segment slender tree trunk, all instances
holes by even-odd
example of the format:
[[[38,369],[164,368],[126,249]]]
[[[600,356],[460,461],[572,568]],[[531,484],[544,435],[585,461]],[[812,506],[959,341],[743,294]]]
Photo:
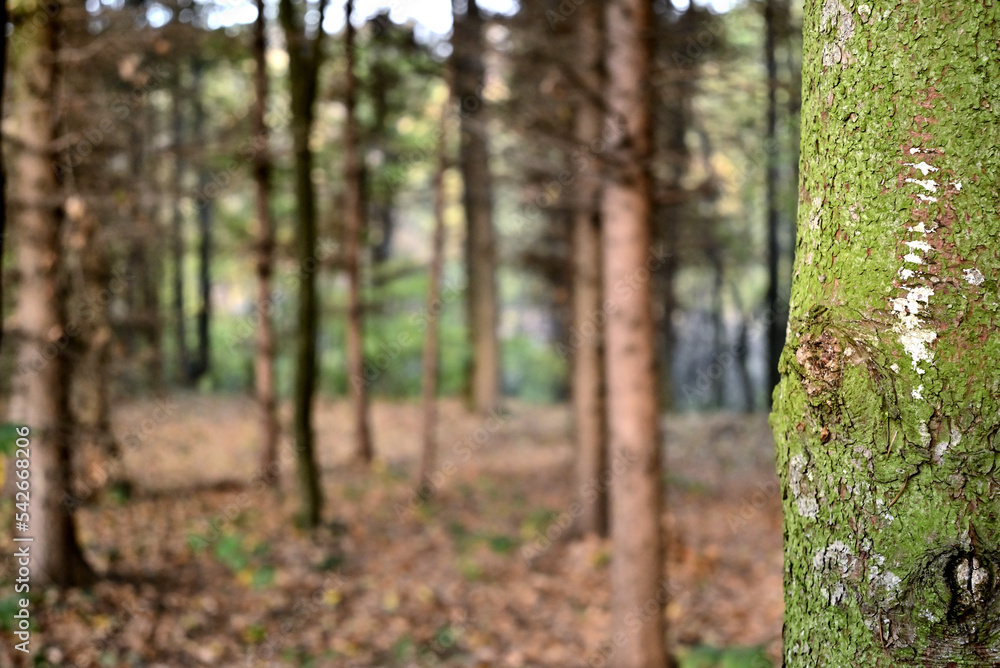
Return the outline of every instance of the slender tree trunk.
[[[200,237],[198,255],[198,271],[199,301],[196,315],[197,355],[189,376],[189,383],[194,384],[209,371],[210,363],[211,281],[212,223],[213,200],[206,195],[209,184],[209,169],[207,163],[208,152],[206,146],[204,127],[205,118],[204,107],[202,103],[203,89],[202,83],[204,63],[196,58],[192,67],[193,77],[193,90],[192,97],[194,104],[192,124],[193,137],[202,152],[198,168],[198,195],[196,202],[198,225]]]
[[[767,97],[765,137],[766,166],[765,183],[765,200],[767,235],[767,259],[768,285],[765,297],[766,306],[771,317],[767,320],[768,364],[768,383],[767,388],[769,396],[780,380],[778,362],[784,343],[787,314],[779,298],[781,287],[780,269],[781,263],[780,229],[781,223],[779,196],[779,166],[781,155],[777,138],[777,96],[778,78],[776,57],[777,29],[776,5],[785,0],[764,0],[765,44],[765,58],[767,82]]]
[[[1000,97],[1000,7],[996,3],[865,5],[806,1],[799,230],[787,341],[772,419],[783,486],[785,551],[785,666],[993,666],[1000,663],[1000,502],[995,475],[1000,421],[997,400],[1000,377],[997,301],[1000,147],[997,101]]]
[[[710,316],[712,329],[712,364],[718,364],[722,369],[722,373],[713,380],[713,393],[712,404],[714,409],[725,410],[725,391],[727,384],[728,370],[723,362],[725,349],[726,337],[723,309],[724,272],[722,259],[717,248],[712,248],[709,253],[709,258],[713,273]],[[715,240],[710,240],[709,244],[715,244]]]
[[[492,177],[489,164],[487,121],[482,90],[485,73],[482,55],[485,49],[482,18],[475,0],[466,0],[465,14],[455,13],[453,36],[453,56],[455,64],[455,90],[461,116],[460,168],[464,184],[463,204],[467,220],[466,259],[468,279],[467,292],[467,315],[473,356],[469,386],[472,405],[477,412],[486,413],[496,407],[500,400],[500,352],[497,334],[498,308],[496,285],[496,247],[492,216]]]
[[[606,103],[612,119],[624,124],[624,135],[610,151],[610,173],[602,195],[604,297],[613,302],[606,325],[607,416],[614,476],[611,497],[611,518],[614,555],[611,571],[613,630],[616,648],[608,663],[617,668],[663,668],[666,664],[663,609],[666,593],[661,584],[664,560],[659,527],[663,500],[654,331],[651,306],[650,256],[651,234],[651,198],[649,170],[651,131],[648,86],[650,67],[649,33],[652,19],[651,0],[610,0],[607,6]]]
[[[32,536],[33,542],[19,544],[30,551],[33,585],[79,586],[90,583],[95,577],[80,548],[70,504],[63,503],[70,486],[73,422],[69,402],[70,370],[66,354],[45,355],[46,346],[58,346],[68,334],[65,307],[66,287],[62,270],[63,249],[60,241],[63,218],[60,186],[52,166],[58,164],[53,145],[59,133],[55,100],[59,75],[57,63],[60,7],[51,5],[37,9],[35,18],[42,19],[33,34],[22,43],[22,59],[27,95],[20,105],[20,125],[24,147],[18,159],[18,175],[23,201],[19,217],[21,236],[17,255],[21,277],[16,318],[23,335],[17,355],[23,372],[17,375],[11,407],[11,421],[30,429],[28,531],[15,533],[16,537]]]
[[[255,394],[258,405],[260,424],[261,452],[260,473],[262,480],[271,485],[277,484],[279,471],[278,443],[280,429],[278,421],[274,374],[274,334],[271,313],[271,282],[275,246],[274,227],[270,211],[271,177],[272,167],[266,113],[268,95],[266,18],[264,0],[257,0],[257,18],[254,25],[253,52],[255,63],[255,103],[253,113],[253,124],[255,136],[254,175],[256,190],[257,227],[256,232],[258,306],[260,319],[257,329],[255,368]]]
[[[355,416],[355,456],[360,462],[369,463],[374,456],[369,422],[368,393],[364,375],[363,307],[361,301],[361,278],[360,263],[362,230],[365,214],[362,204],[361,164],[359,154],[358,137],[356,117],[355,30],[350,20],[354,5],[353,0],[346,0],[345,48],[347,63],[346,80],[344,93],[346,112],[344,132],[345,170],[345,259],[349,285],[347,334],[348,362],[352,400]]]
[[[184,202],[183,179],[185,171],[182,97],[181,66],[178,62],[176,66],[176,78],[172,92],[172,125],[174,162],[172,190],[173,207],[171,221],[171,246],[173,271],[172,278],[172,301],[177,353],[177,381],[187,384],[190,361],[187,345],[184,299],[185,282],[184,277],[185,238],[184,229]]]
[[[315,453],[312,420],[317,368],[316,340],[318,335],[317,318],[316,277],[317,262],[315,255],[317,236],[316,230],[315,197],[312,175],[313,156],[308,143],[313,122],[318,70],[321,54],[322,29],[312,38],[307,37],[302,20],[296,18],[293,0],[280,0],[279,15],[288,45],[289,63],[289,80],[292,114],[291,127],[293,139],[297,253],[300,265],[300,285],[298,302],[293,425],[296,444],[299,484],[302,497],[302,522],[312,529],[319,525],[322,514],[323,499]],[[322,25],[325,4],[320,4],[318,25]]]
[[[749,368],[749,327],[748,318],[743,308],[737,283],[730,283],[732,297],[741,318],[737,336],[737,341],[733,351],[736,357],[737,372],[744,400],[744,413],[753,414],[756,408],[754,386]]]
[[[3,140],[0,136],[0,213],[4,214],[0,216],[0,351],[2,351],[3,333],[3,323],[2,312],[4,301],[3,271],[7,232],[6,223],[7,208],[6,201],[6,174],[3,156]],[[0,37],[0,76],[0,117],[3,117],[4,106],[7,58],[7,35],[5,29]],[[7,0],[3,0],[0,18],[3,26],[7,26],[8,16]]]
[[[445,188],[444,179],[448,165],[447,148],[447,121],[451,98],[451,81],[449,81],[449,95],[443,106],[440,118],[437,161],[433,177],[433,206],[434,224],[426,312],[427,320],[422,363],[422,397],[423,411],[422,454],[419,475],[420,483],[431,483],[430,478],[436,464],[437,442],[436,434],[437,420],[437,402],[439,320],[443,307],[440,299],[444,257],[445,231]]]
[[[577,444],[576,481],[582,507],[574,528],[579,532],[606,536],[608,532],[608,493],[603,478],[607,468],[607,432],[605,420],[601,270],[599,174],[589,171],[578,175],[572,225],[572,330],[576,342],[572,373],[572,391],[575,434]],[[604,41],[600,6],[595,2],[579,6],[577,32],[580,78],[590,91],[600,91],[602,82],[602,53],[599,47]],[[577,105],[575,119],[576,141],[587,146],[601,134],[602,112],[588,93]]]

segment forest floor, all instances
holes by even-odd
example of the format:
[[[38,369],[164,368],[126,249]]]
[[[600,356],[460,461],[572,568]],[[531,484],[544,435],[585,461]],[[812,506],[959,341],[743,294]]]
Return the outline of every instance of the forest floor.
[[[31,662],[16,652],[15,665],[188,667],[193,666],[273,666],[358,667],[451,666],[575,668],[604,665],[609,647],[609,540],[544,540],[543,531],[555,535],[574,497],[568,409],[511,404],[508,413],[491,421],[467,414],[456,400],[441,403],[439,487],[427,502],[415,496],[413,480],[419,445],[420,409],[415,403],[376,402],[372,418],[379,461],[370,472],[349,464],[350,412],[345,402],[319,403],[316,429],[326,503],[324,528],[312,537],[296,527],[292,449],[283,443],[281,493],[251,485],[257,462],[255,408],[247,398],[183,396],[160,403],[143,399],[117,408],[115,433],[139,435],[137,447],[125,446],[126,477],[134,484],[130,499],[112,492],[80,509],[79,524],[88,559],[106,577],[90,590],[47,591],[36,599]],[[682,666],[761,667],[779,663],[782,611],[781,504],[770,435],[764,416],[694,415],[665,418],[667,505],[662,524],[667,538],[668,632]],[[0,598],[14,590],[10,582],[0,582]]]

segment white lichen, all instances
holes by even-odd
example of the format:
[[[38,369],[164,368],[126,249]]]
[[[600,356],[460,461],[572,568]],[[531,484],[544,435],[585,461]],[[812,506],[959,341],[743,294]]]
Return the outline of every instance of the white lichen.
[[[923,180],[910,178],[906,178],[905,182],[909,183],[913,183],[921,186],[930,192],[937,192],[938,185],[936,181],[928,179],[929,180]]]
[[[920,194],[917,195],[917,196],[919,200],[923,201],[924,202],[936,202],[938,201],[936,197]]]
[[[921,172],[926,177],[928,173],[938,171],[938,168],[933,166],[929,164],[924,161],[917,163],[904,163],[907,165],[913,167]],[[912,154],[912,148],[911,151]]]
[[[917,240],[913,241],[905,242],[905,245],[913,250],[929,251],[933,250],[933,247],[925,241]]]
[[[954,181],[953,185],[957,191],[961,191],[962,189],[962,185],[961,181]]]
[[[949,440],[945,440],[936,444],[934,450],[932,461],[935,463],[939,463],[942,461],[945,454],[952,444]]]
[[[905,280],[912,278],[916,274],[913,270],[907,268],[903,268],[899,270],[898,275]]]
[[[937,337],[936,332],[924,327],[919,315],[922,309],[922,305],[927,305],[934,291],[928,286],[916,286],[909,288],[906,296],[890,300],[891,305],[899,320],[893,328],[900,336],[900,342],[911,359],[912,367],[919,374],[923,374],[926,370],[919,368],[920,362],[933,362],[933,353],[927,348]]]
[[[966,281],[974,286],[980,285],[985,281],[985,277],[978,269],[972,268],[972,269],[963,269],[963,275]]]
[[[806,471],[808,463],[805,455],[797,454],[792,457],[789,463],[789,482],[793,497],[795,499],[798,512],[803,517],[815,519],[818,515],[819,507],[814,495],[804,493],[802,489],[803,480],[811,480],[811,475]]]
[[[838,572],[842,575],[846,575],[850,570],[854,562],[854,557],[850,548],[840,540],[836,540],[830,545],[817,551],[813,559],[813,565],[816,570],[823,572]]]
[[[890,369],[896,373],[899,373],[900,369],[899,365],[894,363],[890,365]]]
[[[931,440],[931,436],[928,428],[926,423],[921,423],[918,427],[918,433],[921,442],[921,446],[927,448],[930,444]]]
[[[914,399],[921,400],[923,399],[922,394],[924,387],[921,383],[916,389],[911,390],[911,395]]]
[[[903,261],[915,264],[923,264],[923,260],[920,256],[913,253],[909,253],[903,256]]]

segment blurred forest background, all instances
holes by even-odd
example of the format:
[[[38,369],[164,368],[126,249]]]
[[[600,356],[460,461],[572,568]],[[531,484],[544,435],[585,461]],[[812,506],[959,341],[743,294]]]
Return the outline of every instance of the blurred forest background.
[[[327,4],[281,0],[65,0],[53,41],[38,40],[48,7],[33,0],[8,0],[2,133],[6,181],[0,398],[16,410],[20,381],[58,365],[51,387],[64,386],[72,467],[61,504],[74,515],[84,558],[100,578],[82,588],[33,588],[35,640],[30,658],[3,647],[4,665],[605,666],[610,601],[606,517],[564,523],[579,467],[576,441],[596,432],[574,388],[603,381],[580,377],[579,353],[600,337],[599,256],[580,219],[594,220],[598,209],[593,175],[623,131],[605,112],[602,23],[589,20],[597,0],[412,2]],[[651,5],[649,77],[651,232],[647,270],[655,328],[665,455],[667,624],[670,649],[684,666],[766,666],[780,656],[781,603],[780,500],[766,419],[787,317],[797,191],[801,3],[794,0],[749,0],[711,4],[658,0]],[[25,262],[58,248],[60,271],[48,293],[62,321],[51,352],[26,353]],[[46,242],[18,217],[40,196],[24,157],[42,146],[51,160],[49,196],[58,200],[59,236]],[[0,576],[0,629],[7,633],[14,605],[12,566]],[[13,531],[14,494],[4,494],[1,523]],[[314,470],[291,445],[307,442]],[[12,458],[15,438],[5,431],[5,453]],[[307,599],[308,622],[292,610]]]

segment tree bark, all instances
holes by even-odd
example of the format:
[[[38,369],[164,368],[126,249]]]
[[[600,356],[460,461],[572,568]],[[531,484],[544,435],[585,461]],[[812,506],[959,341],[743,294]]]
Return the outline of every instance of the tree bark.
[[[296,444],[298,476],[302,502],[301,521],[309,528],[317,528],[321,519],[323,500],[315,454],[312,414],[317,368],[316,340],[318,332],[315,277],[318,262],[314,255],[317,242],[314,187],[312,180],[313,156],[308,142],[313,122],[323,31],[319,30],[311,39],[307,34],[301,18],[297,18],[292,0],[280,0],[279,15],[285,35],[289,58],[289,81],[292,113],[291,126],[293,139],[297,251],[300,267],[300,285],[298,302],[293,425]],[[325,3],[319,3],[319,25],[322,25]]]
[[[345,259],[348,281],[348,315],[347,332],[348,366],[355,423],[355,458],[364,463],[370,463],[373,458],[373,447],[369,422],[368,389],[364,374],[363,308],[361,301],[361,278],[360,263],[362,230],[365,214],[362,204],[362,186],[356,115],[355,30],[350,20],[354,5],[353,0],[347,0],[345,8],[346,21],[345,32],[346,73],[344,94],[346,113],[344,132],[345,168]]]
[[[572,331],[576,342],[572,373],[572,393],[575,433],[577,447],[576,481],[582,507],[574,528],[578,532],[606,536],[608,532],[608,487],[602,479],[607,469],[607,432],[605,418],[603,351],[603,319],[601,285],[600,202],[599,173],[592,169],[578,175],[572,226]],[[602,53],[600,47],[604,41],[600,5],[587,3],[579,7],[577,32],[580,78],[589,91],[601,91]],[[591,94],[582,95],[576,108],[575,131],[577,142],[588,147],[601,133],[602,114]]]
[[[997,305],[1000,156],[996,101],[1000,95],[1000,8],[994,3],[904,3],[892,6],[806,1],[799,230],[787,341],[772,417],[783,489],[785,521],[785,666],[990,666],[1000,662],[1000,493],[994,474],[1000,418],[995,400],[1000,382],[1000,309]]]
[[[202,83],[204,63],[196,57],[192,67],[193,79],[192,97],[194,104],[192,119],[192,133],[194,141],[202,150],[201,159],[198,165],[198,196],[196,200],[198,227],[200,237],[198,251],[198,276],[199,298],[196,320],[197,354],[188,375],[188,382],[193,385],[209,371],[210,363],[211,281],[212,223],[213,200],[206,195],[209,184],[209,172],[204,127],[205,116],[202,101],[203,90]]]
[[[3,155],[3,140],[0,136],[0,212],[4,212],[0,217],[0,313],[4,303],[3,268],[7,236],[6,219],[7,212],[6,197],[6,173]],[[7,35],[5,29],[0,37],[0,74],[0,118],[3,117],[3,104],[5,90],[7,58]],[[2,25],[6,26],[8,21],[8,13],[7,0],[3,0],[2,7]],[[0,351],[2,351],[3,335],[3,319],[0,315]]]
[[[610,171],[602,196],[604,298],[612,303],[606,326],[607,415],[614,476],[611,497],[611,518],[614,555],[611,569],[613,630],[616,648],[608,663],[617,668],[663,668],[666,664],[663,608],[665,592],[660,583],[664,563],[659,524],[663,500],[654,331],[652,315],[649,265],[651,234],[651,193],[648,169],[651,150],[651,131],[649,95],[651,0],[611,0],[607,6],[606,105],[613,121],[618,121],[625,130],[608,155]]]
[[[171,222],[171,245],[173,272],[172,281],[172,297],[173,313],[177,351],[177,381],[186,384],[190,362],[187,344],[184,299],[185,282],[184,277],[185,238],[184,231],[184,206],[183,179],[185,171],[183,140],[183,122],[181,66],[178,62],[172,93],[172,124],[174,164],[172,189],[173,207]]]
[[[482,55],[485,49],[483,22],[476,0],[466,0],[465,14],[455,11],[453,35],[453,55],[455,66],[455,91],[460,113],[461,140],[459,162],[464,185],[463,205],[467,221],[466,250],[467,282],[467,315],[472,355],[469,387],[471,402],[475,410],[484,414],[495,408],[500,400],[500,353],[497,333],[498,309],[496,286],[496,248],[493,224],[492,177],[490,169],[486,111],[482,91],[485,73]]]
[[[766,157],[765,180],[765,208],[766,212],[768,285],[765,297],[766,308],[771,316],[767,321],[768,369],[767,391],[769,397],[780,380],[778,363],[784,344],[787,314],[779,297],[782,288],[780,275],[781,257],[780,231],[781,221],[779,198],[779,165],[781,157],[777,139],[777,101],[778,75],[776,55],[778,36],[779,6],[786,0],[764,0],[765,44],[765,61],[767,84],[767,101],[765,119],[765,149]]]
[[[426,312],[426,327],[422,363],[422,398],[423,412],[421,464],[418,477],[421,484],[432,484],[431,475],[436,464],[437,442],[436,434],[437,418],[437,407],[439,320],[443,307],[440,299],[444,256],[445,234],[445,189],[444,178],[448,166],[447,143],[447,122],[449,109],[452,102],[451,90],[452,82],[448,81],[449,93],[441,112],[437,153],[437,160],[433,177],[433,207],[434,225],[429,273]]]
[[[58,115],[54,104],[60,75],[57,64],[60,6],[51,4],[34,12],[40,27],[22,43],[22,71],[27,81],[25,98],[20,106],[23,147],[17,162],[23,202],[18,218],[21,235],[18,251],[20,282],[16,319],[23,336],[19,345],[18,358],[23,371],[17,375],[11,405],[11,421],[30,429],[28,534],[35,539],[29,545],[34,585],[81,586],[95,579],[79,544],[71,505],[63,502],[69,492],[73,422],[69,402],[70,370],[66,354],[45,355],[47,347],[63,348],[68,332],[65,302],[67,291],[63,274],[61,235],[63,220],[61,191],[53,165],[59,164],[53,146],[58,134]]]
[[[275,343],[271,311],[272,301],[271,282],[275,247],[274,226],[270,211],[271,179],[272,166],[266,117],[268,95],[266,18],[264,0],[256,0],[257,12],[253,35],[253,55],[255,63],[255,101],[253,113],[253,125],[255,136],[254,173],[257,218],[256,239],[257,261],[256,265],[259,320],[257,327],[255,366],[255,395],[259,412],[261,447],[260,477],[266,484],[274,485],[278,482],[279,468],[278,443],[280,432],[275,391],[274,366]]]

